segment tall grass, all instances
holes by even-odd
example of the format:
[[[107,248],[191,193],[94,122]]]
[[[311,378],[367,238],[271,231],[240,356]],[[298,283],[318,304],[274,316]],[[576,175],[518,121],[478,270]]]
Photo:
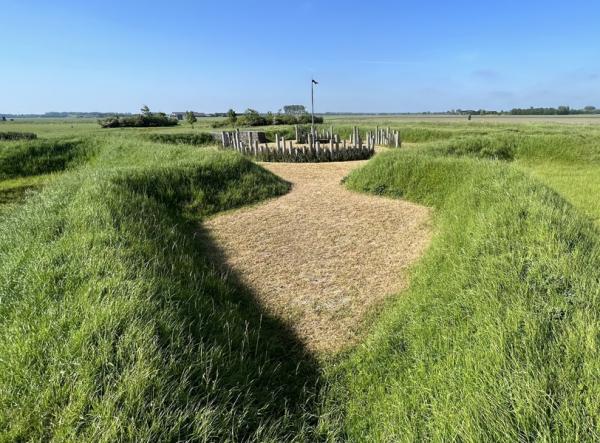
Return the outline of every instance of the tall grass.
[[[141,167],[88,167],[63,177],[31,199],[0,224],[0,424],[0,432],[4,441],[55,440],[92,441],[252,441],[283,441],[302,434],[312,421],[308,413],[315,398],[317,375],[315,365],[284,326],[264,313],[248,291],[221,275],[204,256],[206,245],[197,239],[198,226],[190,221],[191,214],[209,214],[286,192],[288,185],[236,154],[211,152],[196,153],[166,166],[171,149],[157,148],[156,158]],[[99,158],[107,160],[128,151],[131,160],[148,148],[116,145],[99,153]]]
[[[20,142],[6,143],[0,145],[0,180],[11,178],[38,175],[59,171],[82,164],[94,155],[96,148],[95,140],[90,139],[74,139],[70,140],[40,140]]]
[[[353,441],[412,441],[435,440],[488,441],[577,441],[598,439],[599,412],[596,406],[600,393],[600,368],[597,338],[600,334],[600,245],[598,229],[557,194],[508,165],[479,160],[439,157],[425,154],[395,152],[380,156],[349,177],[347,184],[351,189],[404,198],[437,208],[436,235],[427,254],[415,270],[409,292],[391,301],[369,338],[340,366],[331,396],[343,412],[340,419],[344,437]]]
[[[37,138],[37,134],[33,133],[25,132],[20,132],[11,131],[7,132],[0,132],[0,141],[8,140],[12,141],[17,140],[32,140]]]
[[[600,202],[594,197],[600,189],[600,130],[542,125],[394,124],[407,141],[424,142],[416,148],[380,154],[345,181],[352,190],[411,200],[435,208],[435,236],[428,253],[414,269],[409,291],[390,300],[380,316],[375,317],[365,341],[346,354],[316,362],[282,323],[267,314],[235,275],[222,275],[205,254],[211,240],[197,223],[203,217],[285,193],[290,186],[236,153],[197,148],[163,139],[146,142],[147,130],[111,129],[91,139],[89,123],[73,124],[43,122],[41,132],[47,140],[0,143],[0,202],[24,193],[25,186],[47,186],[0,216],[0,440],[5,441],[337,441],[583,441],[598,440],[599,354],[600,232],[586,214],[600,214]],[[530,172],[559,191],[560,195],[530,176]],[[34,123],[22,123],[22,129],[37,130]],[[181,127],[159,131],[175,135]],[[562,195],[583,209],[575,209]]]
[[[169,133],[165,134],[161,133],[152,133],[146,135],[146,138],[152,141],[160,143],[181,144],[187,144],[201,146],[217,145],[219,143],[208,133],[175,133],[171,134]]]

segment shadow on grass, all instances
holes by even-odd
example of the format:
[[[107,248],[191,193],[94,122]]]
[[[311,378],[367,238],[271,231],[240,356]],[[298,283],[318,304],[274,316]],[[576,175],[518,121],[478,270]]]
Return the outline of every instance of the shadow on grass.
[[[41,189],[41,186],[30,185],[22,186],[4,189],[0,189],[0,205],[13,204],[19,203],[24,201],[27,197],[29,195]]]
[[[149,261],[160,257],[156,265],[160,274],[165,276],[158,287],[162,308],[179,325],[174,328],[173,321],[165,322],[160,339],[163,354],[177,356],[178,363],[170,371],[169,377],[176,380],[177,390],[185,397],[172,399],[187,411],[175,436],[179,439],[204,439],[210,436],[220,440],[247,441],[288,441],[292,439],[313,440],[321,376],[319,364],[287,325],[267,312],[252,291],[242,283],[241,276],[227,269],[224,253],[199,223],[199,218],[190,218],[188,210],[181,203],[174,205],[164,197],[164,192],[144,192],[138,195],[157,197],[141,200],[150,205],[146,216],[143,207],[132,205],[131,210],[137,212],[134,231],[143,232],[136,238],[147,238],[148,249],[143,252]],[[187,338],[183,341],[173,339],[173,335],[181,335],[183,330]],[[145,223],[143,217],[154,219],[158,217],[159,223]],[[258,196],[251,196],[246,203],[258,200]],[[140,191],[138,186],[129,187],[136,194]],[[173,252],[163,253],[171,248]]]
[[[243,276],[228,266],[225,252],[202,225],[196,225],[194,236],[199,249],[203,251],[203,258],[212,271],[218,274],[230,292],[240,316],[237,324],[231,325],[238,330],[235,334],[238,338],[237,346],[242,347],[244,338],[248,333],[248,328],[254,329],[256,342],[248,343],[255,347],[249,360],[244,360],[244,372],[256,377],[257,383],[252,385],[252,396],[256,401],[256,409],[263,410],[269,417],[269,421],[279,421],[278,431],[279,437],[290,438],[297,437],[311,438],[318,421],[316,411],[319,400],[321,373],[319,364],[288,324],[267,311],[255,293],[243,283]],[[248,422],[247,435],[239,436],[243,440],[256,432],[261,422]],[[232,388],[237,381],[237,377],[228,380]]]

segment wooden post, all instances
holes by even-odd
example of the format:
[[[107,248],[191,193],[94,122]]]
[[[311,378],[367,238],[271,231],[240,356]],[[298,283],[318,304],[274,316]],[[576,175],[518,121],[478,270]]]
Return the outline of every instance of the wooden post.
[[[279,134],[276,134],[275,138],[276,144],[276,150],[278,151],[280,148],[280,139]]]
[[[299,137],[299,129],[297,123],[295,126],[295,137],[296,143],[299,143],[300,142]]]

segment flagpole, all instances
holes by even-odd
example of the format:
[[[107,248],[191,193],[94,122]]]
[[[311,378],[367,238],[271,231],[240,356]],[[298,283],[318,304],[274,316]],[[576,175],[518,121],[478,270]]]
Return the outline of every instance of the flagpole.
[[[311,79],[311,131],[313,139],[314,139],[315,135],[314,128],[314,79]]]

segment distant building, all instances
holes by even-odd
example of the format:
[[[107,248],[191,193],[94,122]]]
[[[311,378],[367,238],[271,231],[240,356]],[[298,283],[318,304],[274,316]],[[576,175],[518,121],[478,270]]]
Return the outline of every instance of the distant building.
[[[186,112],[173,112],[169,115],[172,116],[170,117],[177,118],[177,120],[184,120],[185,118]],[[205,117],[211,116],[205,113],[193,112],[195,116],[196,117],[198,118]]]

